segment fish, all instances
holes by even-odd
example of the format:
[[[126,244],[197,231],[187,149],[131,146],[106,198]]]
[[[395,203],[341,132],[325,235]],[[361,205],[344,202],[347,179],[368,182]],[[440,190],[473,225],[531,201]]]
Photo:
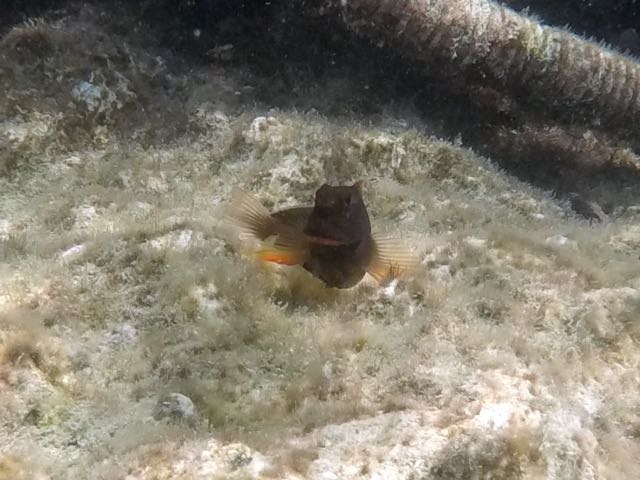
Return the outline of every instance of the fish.
[[[383,286],[396,279],[405,278],[414,273],[418,262],[413,253],[397,238],[372,231],[371,221],[363,197],[364,181],[360,180],[351,185],[332,186],[326,183],[316,190],[313,206],[298,206],[271,212],[252,194],[237,186],[232,187],[231,200],[225,218],[240,231],[240,238],[258,241],[255,254],[259,260],[288,266],[302,267],[329,287],[341,289],[351,288],[359,283],[367,273]]]

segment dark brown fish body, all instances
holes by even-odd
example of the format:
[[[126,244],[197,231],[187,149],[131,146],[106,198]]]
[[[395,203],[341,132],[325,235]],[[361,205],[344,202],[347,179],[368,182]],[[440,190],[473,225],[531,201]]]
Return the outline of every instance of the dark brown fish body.
[[[332,187],[324,184],[316,193],[315,204],[304,230],[304,234],[313,238],[335,240],[340,245],[326,245],[322,243],[311,243],[309,249],[309,258],[302,266],[330,286],[341,288],[347,288],[356,284],[364,277],[373,254],[373,245],[370,220],[362,198],[359,183],[352,186],[342,186]]]
[[[357,182],[352,186],[339,186],[333,187],[325,184],[316,192],[314,207],[309,217],[304,233],[311,236],[329,238],[344,244],[357,243],[371,236],[371,225],[367,210],[361,195],[360,186]]]
[[[296,230],[302,232],[306,226],[310,215],[313,210],[313,207],[295,207],[277,211],[270,216],[280,223],[290,226]]]
[[[373,244],[370,237],[361,241],[346,245],[340,246],[310,245],[310,258],[303,264],[304,268],[323,281],[329,286],[340,288],[348,288],[358,283],[364,276],[371,261]]]
[[[271,214],[247,194],[237,193],[238,201],[232,219],[259,240],[276,237],[274,248],[262,250],[259,256],[263,260],[290,265],[299,265],[331,287],[348,288],[356,285],[368,271],[379,281],[409,268],[411,259],[387,240],[381,239],[377,241],[372,234],[370,219],[361,194],[361,182],[348,186],[334,186],[324,185],[316,192],[314,207],[292,207]]]

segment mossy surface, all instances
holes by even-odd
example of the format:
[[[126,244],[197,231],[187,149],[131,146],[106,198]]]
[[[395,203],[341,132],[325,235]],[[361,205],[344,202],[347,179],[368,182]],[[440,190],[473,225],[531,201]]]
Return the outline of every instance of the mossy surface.
[[[387,453],[408,474],[394,442],[409,450],[416,478],[463,478],[480,471],[484,478],[528,478],[541,470],[553,478],[582,478],[594,470],[606,478],[639,474],[632,460],[639,447],[638,389],[640,279],[638,218],[633,208],[603,224],[591,225],[573,215],[567,204],[514,178],[467,147],[436,137],[429,118],[396,102],[378,105],[376,115],[366,115],[371,96],[356,80],[359,72],[335,71],[333,83],[308,83],[292,76],[291,98],[280,104],[269,76],[262,77],[244,65],[218,61],[187,66],[176,53],[144,42],[144,29],[130,34],[114,29],[114,14],[89,5],[58,20],[21,26],[7,32],[0,46],[0,71],[6,94],[0,102],[0,399],[0,474],[21,478],[29,464],[45,478],[122,478],[131,470],[142,479],[145,465],[165,464],[188,442],[242,442],[283,464],[272,466],[274,478],[320,478],[324,468],[342,478],[367,478],[374,471],[384,472]],[[422,262],[416,277],[384,290],[368,280],[348,291],[331,290],[302,270],[257,264],[247,257],[219,220],[234,184],[245,187],[273,209],[309,202],[322,182],[349,183],[362,178],[366,183],[365,197],[375,228],[398,233],[414,247]],[[181,423],[152,417],[157,400],[175,391],[192,399],[196,419]],[[254,478],[250,451],[208,445],[204,451],[226,458],[227,478]],[[310,107],[313,103],[329,105],[322,114]],[[341,458],[330,445],[347,445]]]

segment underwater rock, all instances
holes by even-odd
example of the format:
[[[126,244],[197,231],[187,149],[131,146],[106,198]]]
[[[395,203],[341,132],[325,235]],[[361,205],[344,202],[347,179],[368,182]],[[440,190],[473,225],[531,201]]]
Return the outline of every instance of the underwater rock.
[[[240,468],[244,467],[250,464],[253,460],[251,451],[247,447],[243,445],[238,443],[229,445],[225,449],[225,460],[227,464],[231,470],[236,470]]]
[[[75,227],[81,229],[89,228],[93,225],[99,215],[98,209],[92,205],[87,204],[83,204],[71,210],[74,215],[75,221]]]
[[[259,116],[254,119],[247,130],[243,133],[246,143],[253,144],[269,140],[273,143],[279,143],[281,140],[281,136],[280,132],[281,126],[279,121],[275,117],[269,116],[270,117]]]
[[[556,235],[545,238],[545,244],[557,248],[564,248],[577,249],[577,242],[574,241],[563,235]]]
[[[148,248],[152,250],[159,251],[166,249],[182,252],[186,251],[194,246],[203,244],[203,234],[200,232],[195,232],[189,229],[185,229],[171,232],[148,241],[143,244],[145,248]]]
[[[51,478],[157,479],[318,479],[567,478],[640,478],[636,461],[620,467],[638,451],[637,390],[640,232],[634,207],[608,228],[590,228],[542,191],[517,181],[469,149],[434,137],[434,111],[423,110],[414,121],[414,105],[392,107],[381,101],[371,118],[347,105],[340,117],[303,113],[291,105],[307,91],[316,103],[331,101],[332,92],[324,77],[301,82],[290,58],[281,60],[291,91],[277,98],[262,89],[274,82],[274,75],[251,78],[239,43],[233,65],[202,65],[160,50],[168,69],[149,75],[139,61],[155,38],[115,15],[118,29],[98,31],[123,49],[117,56],[94,42],[85,17],[111,20],[80,8],[83,18],[66,18],[86,56],[61,56],[47,81],[6,81],[8,93],[0,98],[2,140],[13,165],[28,165],[0,188],[0,354],[0,451],[51,471]],[[377,291],[371,282],[349,292],[331,292],[299,272],[261,268],[246,260],[225,239],[217,220],[231,185],[244,182],[276,209],[311,199],[308,192],[325,180],[338,183],[362,175],[371,181],[371,209],[385,230],[404,230],[418,251],[427,253],[417,278]],[[109,63],[130,77],[144,109],[140,116],[125,114],[104,127],[105,144],[95,144],[67,124],[86,119],[69,100],[72,87]],[[374,83],[365,95],[352,73],[358,65],[339,71],[346,101],[366,96],[377,102]],[[612,189],[608,200],[577,183],[562,191],[578,190],[609,209],[624,207],[621,190]],[[166,124],[181,125],[180,138],[147,134]],[[234,94],[247,80],[256,85],[256,103]],[[0,478],[21,478],[0,459]],[[54,90],[63,91],[61,104],[44,102]],[[10,346],[14,334],[27,339],[27,348]],[[557,250],[544,242],[560,234]],[[171,96],[182,114],[164,104]],[[54,83],[59,71],[65,80],[59,90]],[[390,102],[403,101],[389,89]],[[413,120],[402,126],[396,114]],[[78,258],[76,244],[88,247]],[[75,261],[59,261],[64,251]]]
[[[287,471],[281,468],[275,469],[268,458],[240,443],[225,444],[215,439],[189,441],[178,444],[171,442],[154,445],[151,450],[143,447],[137,449],[134,453],[134,459],[128,463],[126,480],[169,480],[179,478],[187,478],[195,480],[206,480],[216,478],[240,478],[249,480],[269,478],[278,478],[282,480],[302,480],[303,477]]]
[[[190,292],[189,296],[195,303],[201,312],[208,314],[212,314],[218,312],[224,307],[224,302],[219,298],[220,296],[215,284],[211,283],[204,286],[195,286]]]
[[[464,239],[464,241],[465,245],[473,250],[480,250],[484,248],[485,248],[486,244],[487,243],[485,239],[477,238],[473,237],[469,237]]]
[[[29,18],[25,22],[12,28],[0,39],[0,47],[7,50],[14,59],[21,63],[26,63],[45,59],[53,54],[60,47],[61,39],[61,31],[41,18]]]
[[[445,283],[450,281],[452,278],[451,270],[449,265],[441,265],[435,268],[434,268],[429,271],[430,277],[437,282]]]
[[[130,324],[126,323],[117,327],[105,336],[103,343],[111,348],[120,348],[134,343],[138,337],[138,333],[136,328]]]
[[[87,81],[82,81],[73,87],[71,94],[72,98],[85,106],[88,111],[92,112],[97,111],[101,112],[111,108],[111,105],[116,103],[116,97],[110,90],[93,84]]]
[[[631,58],[575,35],[566,30],[543,25],[537,21],[490,0],[438,0],[427,2],[412,0],[400,2],[393,0],[308,0],[304,2],[322,13],[335,14],[347,27],[381,45],[387,43],[397,47],[398,54],[417,62],[416,68],[426,61],[429,65],[437,62],[439,69],[461,72],[469,72],[491,86],[526,92],[532,100],[548,109],[560,111],[564,108],[580,109],[594,121],[604,116],[636,131],[640,117],[640,65]]]
[[[164,418],[169,418],[173,420],[192,420],[195,416],[196,412],[195,407],[191,399],[184,395],[179,393],[170,393],[161,397],[156,404],[153,415],[155,420],[160,420]]]
[[[63,262],[68,263],[73,261],[79,258],[83,254],[87,247],[83,244],[77,244],[73,245],[65,250],[60,254],[60,257]]]

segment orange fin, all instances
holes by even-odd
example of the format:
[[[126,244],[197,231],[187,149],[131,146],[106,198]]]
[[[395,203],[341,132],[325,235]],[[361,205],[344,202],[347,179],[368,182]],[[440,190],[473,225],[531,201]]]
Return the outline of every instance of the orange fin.
[[[304,260],[300,252],[281,250],[274,248],[262,248],[256,254],[257,258],[265,262],[278,263],[276,264],[292,266],[301,264]]]
[[[234,186],[232,190],[232,196],[229,208],[225,215],[225,219],[238,228],[243,236],[250,236],[262,240],[276,233],[276,230],[278,222],[272,217],[268,209],[262,205],[260,201],[251,194],[238,187]]]
[[[378,234],[373,234],[373,256],[367,271],[378,283],[383,284],[397,278],[406,277],[416,272],[418,264],[418,259],[399,239],[389,236]]]
[[[293,228],[283,225],[279,225],[277,231],[277,235],[273,246],[266,246],[258,250],[256,254],[258,258],[264,261],[287,265],[299,265],[305,262],[308,257],[308,244],[304,237],[297,231]]]

